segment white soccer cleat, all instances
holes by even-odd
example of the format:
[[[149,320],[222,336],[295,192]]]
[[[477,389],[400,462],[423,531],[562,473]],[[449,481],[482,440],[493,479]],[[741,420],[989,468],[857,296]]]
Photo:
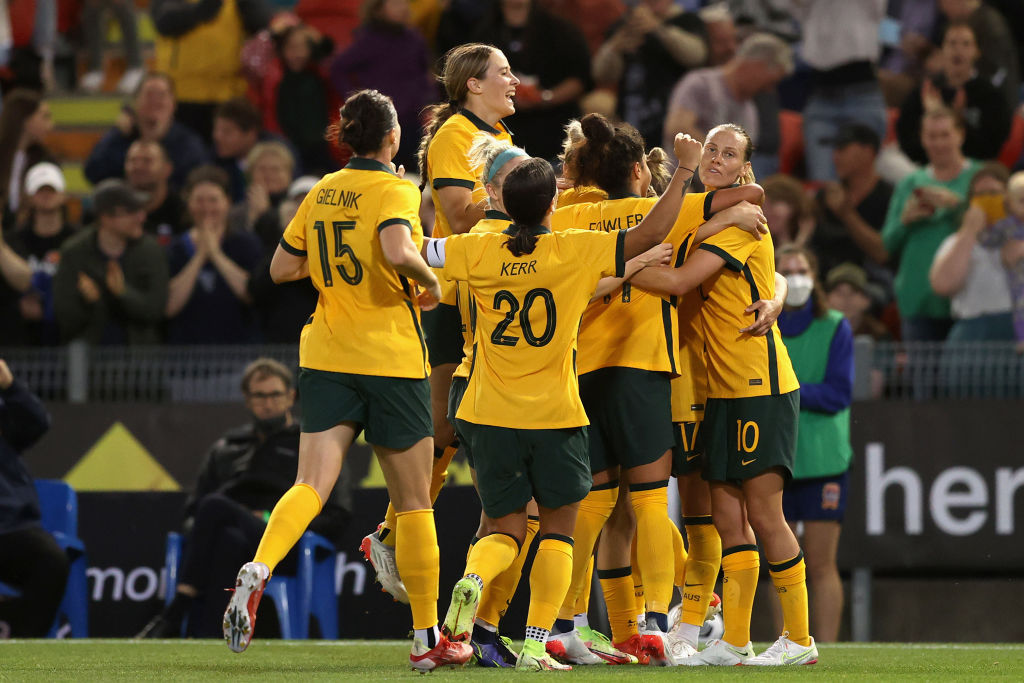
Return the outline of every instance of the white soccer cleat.
[[[547,653],[561,662],[573,665],[602,665],[607,664],[606,660],[591,651],[580,637],[578,631],[574,629],[571,633],[550,635],[545,645]]]
[[[376,573],[377,579],[384,591],[388,593],[397,601],[409,605],[409,599],[407,591],[399,574],[395,554],[395,548],[387,545],[380,540],[375,531],[364,538],[359,546],[366,560],[370,562]]]
[[[679,666],[684,664],[686,659],[697,654],[697,649],[678,636],[674,632],[670,632],[664,636],[664,652],[667,665],[674,666]]]
[[[818,652],[813,637],[809,646],[802,646],[789,639],[787,631],[774,644],[761,654],[745,662],[744,665],[761,666],[810,665],[816,663],[818,659]]]
[[[222,627],[225,640],[232,651],[240,653],[247,648],[253,637],[257,608],[270,575],[269,569],[264,563],[248,562],[240,569],[232,596],[224,615]]]
[[[693,666],[734,666],[746,664],[756,655],[750,642],[741,648],[734,646],[722,640],[711,641],[704,650],[682,660],[680,665]]]

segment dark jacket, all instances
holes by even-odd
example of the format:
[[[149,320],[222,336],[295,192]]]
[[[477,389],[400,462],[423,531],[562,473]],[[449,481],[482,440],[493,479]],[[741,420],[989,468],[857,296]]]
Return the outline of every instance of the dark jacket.
[[[294,483],[297,471],[300,427],[297,423],[263,438],[251,423],[229,430],[210,448],[200,470],[195,490],[186,503],[186,528],[190,527],[200,501],[209,494],[219,493],[255,511],[269,511]],[[352,488],[351,479],[344,470],[320,513],[308,528],[337,544],[350,515]]]
[[[85,177],[94,185],[107,178],[124,178],[125,160],[129,146],[139,138],[137,130],[126,136],[118,127],[112,127],[94,147],[84,166]],[[177,122],[173,122],[167,133],[160,142],[172,163],[173,169],[169,183],[175,189],[181,189],[189,172],[193,169],[209,160],[209,153],[198,135],[188,128]]]
[[[100,251],[97,241],[97,227],[92,227],[81,232],[66,242],[61,251],[61,258],[54,280],[54,303],[55,315],[63,340],[82,338],[94,344],[138,344],[157,343],[168,295],[168,269],[166,256],[154,237],[146,234],[128,245],[119,262],[124,273],[125,290],[119,298],[106,289],[107,264],[110,259]],[[78,291],[78,275],[82,271],[100,286],[102,297],[95,303],[89,304]]]
[[[39,440],[50,427],[50,418],[39,399],[29,391],[23,383],[16,380],[6,390],[0,391],[0,535],[40,524],[41,516],[38,498],[32,477],[19,455]]]

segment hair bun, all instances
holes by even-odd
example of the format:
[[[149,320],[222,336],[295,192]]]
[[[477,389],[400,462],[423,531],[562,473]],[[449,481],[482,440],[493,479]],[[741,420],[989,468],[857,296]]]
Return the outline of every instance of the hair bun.
[[[583,117],[580,122],[583,135],[589,141],[602,145],[606,144],[612,140],[614,136],[614,129],[612,125],[602,114],[592,113]]]

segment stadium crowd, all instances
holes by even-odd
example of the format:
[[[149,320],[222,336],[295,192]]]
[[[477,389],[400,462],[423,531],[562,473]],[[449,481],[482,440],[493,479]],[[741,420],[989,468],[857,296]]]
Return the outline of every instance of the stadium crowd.
[[[393,98],[404,131],[420,131],[423,107],[441,98],[435,77],[438,57],[457,43],[475,39],[501,48],[520,80],[509,128],[529,153],[557,162],[564,124],[591,111],[636,125],[648,146],[666,145],[679,130],[696,136],[724,120],[739,123],[752,135],[754,174],[766,189],[765,210],[776,245],[806,246],[816,254],[830,306],[842,310],[859,334],[911,341],[1019,339],[1012,322],[1024,250],[1015,203],[1000,198],[1019,185],[1004,172],[1023,166],[1019,39],[1024,23],[1018,4],[1002,0],[881,0],[837,4],[815,0],[748,2],[582,0],[294,2],[151,0],[147,11],[156,36],[150,51],[124,1],[9,3],[0,25],[7,26],[0,138],[3,227],[0,245],[0,345],[53,345],[81,337],[94,344],[291,342],[315,305],[316,293],[306,282],[270,287],[269,260],[281,232],[315,179],[346,161],[322,135],[347,93],[373,87]],[[92,194],[72,197],[58,157],[46,145],[54,125],[46,98],[62,91],[99,93],[105,85],[128,98],[118,118],[83,161]],[[396,161],[414,176],[419,134],[405,134]],[[120,25],[120,46],[107,44],[106,12]]]

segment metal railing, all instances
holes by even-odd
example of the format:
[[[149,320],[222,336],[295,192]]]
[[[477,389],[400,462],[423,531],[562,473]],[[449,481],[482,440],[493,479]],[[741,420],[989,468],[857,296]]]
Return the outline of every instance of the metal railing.
[[[79,402],[221,402],[238,400],[240,376],[246,364],[260,356],[272,357],[295,369],[298,364],[298,345],[93,347],[77,343],[57,348],[0,348],[0,356],[6,359],[16,374],[45,400]],[[1024,357],[1016,353],[1012,343],[994,342],[962,343],[877,343],[868,338],[857,338],[855,347],[856,359],[855,399],[907,400],[1003,398],[1024,398]]]

